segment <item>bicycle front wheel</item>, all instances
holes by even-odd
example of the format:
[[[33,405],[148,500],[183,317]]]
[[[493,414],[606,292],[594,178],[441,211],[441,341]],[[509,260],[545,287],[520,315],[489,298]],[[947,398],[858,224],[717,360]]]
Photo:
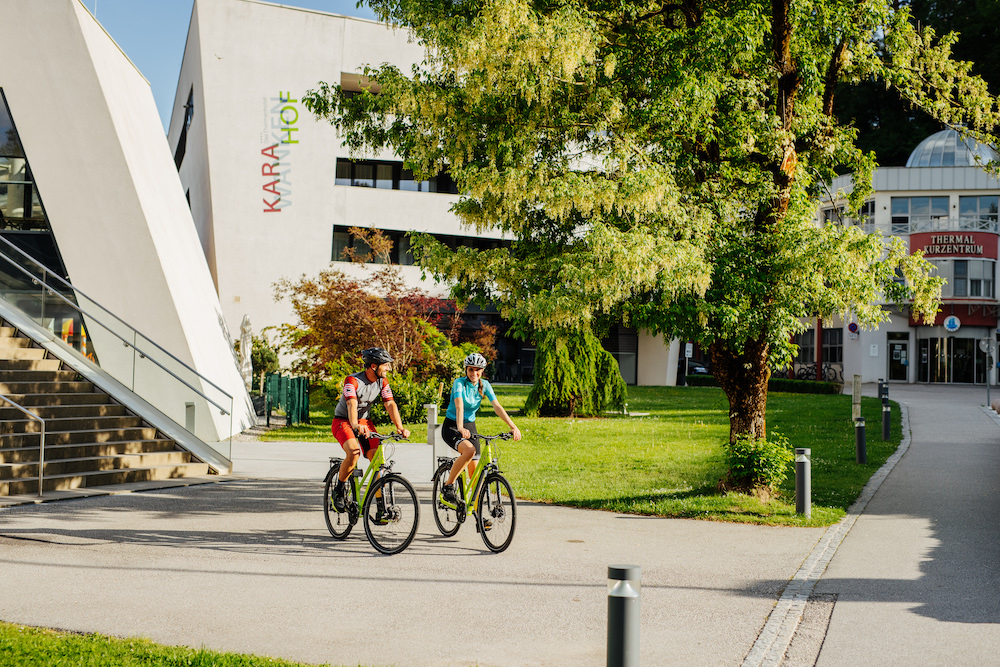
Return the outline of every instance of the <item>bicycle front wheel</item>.
[[[365,533],[373,547],[381,553],[389,555],[401,552],[412,542],[417,529],[419,517],[419,506],[415,492],[411,484],[404,478],[396,474],[382,477],[372,485],[367,495],[363,511]]]
[[[447,481],[453,463],[443,463],[437,470],[434,476],[432,488],[432,509],[436,525],[443,536],[450,537],[456,534],[461,525],[458,516],[458,510],[444,505],[440,497],[441,490]],[[458,478],[459,484],[461,483],[461,477]]]
[[[480,490],[477,502],[477,521],[480,533],[487,547],[492,551],[498,553],[504,551],[510,544],[514,535],[516,520],[516,503],[510,482],[500,474],[495,472],[489,474]]]
[[[333,505],[333,497],[334,489],[338,476],[338,468],[334,467],[329,470],[325,483],[324,498],[324,515],[329,532],[335,539],[344,539],[349,535],[354,525],[350,520],[350,515],[348,511],[338,512]],[[352,502],[356,507],[357,499],[357,487],[354,475],[347,480],[348,490],[348,507]]]

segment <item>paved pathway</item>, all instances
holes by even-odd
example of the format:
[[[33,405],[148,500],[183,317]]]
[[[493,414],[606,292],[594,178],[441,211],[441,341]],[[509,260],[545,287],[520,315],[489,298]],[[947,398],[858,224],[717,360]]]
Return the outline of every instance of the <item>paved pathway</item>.
[[[910,447],[858,519],[815,589],[820,603],[833,608],[818,663],[821,667],[840,665],[979,665],[1000,663],[1000,433],[1000,428],[980,406],[986,403],[985,388],[914,386],[891,386],[892,399],[908,403],[912,434]]]
[[[645,518],[521,503],[515,544],[502,555],[489,554],[470,525],[449,540],[437,536],[426,503],[417,539],[405,553],[391,557],[377,556],[360,531],[341,543],[328,538],[319,507],[322,476],[332,445],[235,443],[236,471],[249,476],[215,484],[0,510],[0,565],[4,574],[0,619],[65,629],[145,636],[161,642],[271,655],[317,663],[383,665],[604,665],[607,564],[637,563],[643,566],[642,665],[739,665],[749,652],[782,591],[824,534],[823,529],[766,528],[694,521]],[[979,407],[974,390],[892,386],[893,398],[911,404],[913,443],[844,540],[817,586],[785,664],[821,664],[986,664],[1000,655],[1000,605],[997,601],[1000,428]],[[399,448],[396,459],[426,502],[432,457],[426,444]],[[373,645],[369,632],[385,639]]]

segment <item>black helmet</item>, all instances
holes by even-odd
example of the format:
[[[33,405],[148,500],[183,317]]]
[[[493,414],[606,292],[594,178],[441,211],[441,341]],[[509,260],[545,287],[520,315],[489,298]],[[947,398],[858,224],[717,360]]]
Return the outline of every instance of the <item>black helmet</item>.
[[[361,351],[361,354],[364,365],[367,367],[372,364],[380,365],[393,362],[393,359],[386,350],[376,347],[374,348],[369,348]]]

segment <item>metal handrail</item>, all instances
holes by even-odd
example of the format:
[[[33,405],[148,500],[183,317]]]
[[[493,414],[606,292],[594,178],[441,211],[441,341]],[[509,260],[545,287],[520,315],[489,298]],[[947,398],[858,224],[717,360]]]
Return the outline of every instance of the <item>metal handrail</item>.
[[[43,492],[43,480],[44,458],[45,436],[45,420],[36,414],[28,410],[15,402],[5,395],[0,394],[0,399],[14,407],[32,419],[39,421],[41,425],[40,438],[40,446],[38,476],[38,496],[42,498]]]
[[[14,250],[24,258],[38,267],[43,272],[43,276],[51,276],[75,293],[79,293],[100,308],[116,319],[124,326],[145,339],[158,349],[189,371],[221,392],[229,399],[234,398],[221,387],[189,366],[170,352],[105,307],[78,288],[74,286],[63,278],[46,267],[6,239],[0,236],[0,241]],[[75,306],[78,311],[91,317],[92,315]],[[35,276],[25,271],[26,275],[36,280]],[[166,370],[162,365],[154,361],[157,365]],[[115,335],[128,344],[122,337]],[[106,327],[110,331],[114,333],[110,328]]]
[[[77,304],[69,300],[59,291],[51,288],[46,282],[39,283],[38,277],[32,274],[1,251],[0,256],[9,261],[20,271],[35,283],[44,285],[50,294],[57,297],[82,315],[86,315],[113,335],[121,340],[126,347],[131,347],[140,354],[140,358],[148,359],[168,374],[216,407],[226,416],[232,413],[151,357],[134,343],[127,340],[92,314],[84,310]],[[29,260],[40,267],[44,273],[57,278],[73,290],[88,298],[95,304],[117,319],[130,330],[144,338],[173,359],[200,378],[217,389],[231,401],[234,397],[213,382],[196,371],[167,351],[116,315],[112,313],[81,291],[77,289],[28,256],[24,255]],[[0,236],[0,240],[16,250],[21,251]]]

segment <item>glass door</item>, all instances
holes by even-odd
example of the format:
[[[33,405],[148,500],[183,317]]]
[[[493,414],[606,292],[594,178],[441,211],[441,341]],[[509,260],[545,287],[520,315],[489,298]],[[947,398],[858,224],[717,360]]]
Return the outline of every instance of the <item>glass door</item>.
[[[909,360],[908,355],[908,342],[898,341],[889,341],[889,368],[888,379],[895,381],[907,381]]]

